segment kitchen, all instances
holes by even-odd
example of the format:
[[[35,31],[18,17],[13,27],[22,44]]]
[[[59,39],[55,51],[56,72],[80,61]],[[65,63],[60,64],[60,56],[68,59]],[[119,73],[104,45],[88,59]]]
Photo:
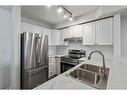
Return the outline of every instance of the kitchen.
[[[126,82],[127,77],[125,76],[127,72],[126,69],[126,63],[127,49],[126,40],[127,36],[126,32],[127,16],[127,6],[87,6],[82,6],[1,6],[0,11],[1,15],[0,20],[6,23],[0,23],[3,26],[0,31],[6,31],[0,37],[2,42],[6,34],[6,41],[7,45],[3,44],[1,47],[1,54],[2,63],[7,62],[5,66],[1,65],[1,75],[2,77],[2,72],[6,72],[3,77],[0,80],[0,88],[3,89],[65,89],[127,89]],[[40,39],[44,40],[43,46],[45,46],[42,51],[37,51],[37,56],[41,53],[46,56],[44,59],[47,64],[47,68],[41,76],[42,77],[37,76],[32,79],[31,75],[25,76],[25,73],[22,73],[26,70],[24,65],[22,70],[22,64],[28,64],[26,62],[31,62],[30,60],[36,59],[36,55],[31,59],[25,60],[25,54],[31,52],[32,48],[32,44],[37,40],[37,44],[39,43],[38,47],[42,41],[38,39]],[[98,80],[102,80],[100,79],[103,78],[103,69],[104,71],[105,81],[101,84],[98,85]],[[39,66],[42,58],[40,58],[36,64]],[[85,70],[81,70],[81,68],[85,63]],[[31,45],[28,46],[30,50],[27,50],[27,43],[30,43]],[[45,79],[41,79],[45,73]],[[28,73],[32,74],[32,71],[28,71]],[[24,36],[21,39],[21,33]],[[36,35],[37,39],[33,39]],[[35,83],[38,79],[39,83]],[[8,59],[5,59],[5,56],[7,56]],[[26,39],[32,40],[30,42]],[[80,77],[87,79],[80,79]],[[19,43],[23,40],[22,44]],[[95,54],[92,54],[94,50]],[[10,71],[10,74],[6,73]],[[82,71],[84,72],[82,76]],[[26,56],[29,57],[29,54]],[[6,68],[7,70],[3,69]]]

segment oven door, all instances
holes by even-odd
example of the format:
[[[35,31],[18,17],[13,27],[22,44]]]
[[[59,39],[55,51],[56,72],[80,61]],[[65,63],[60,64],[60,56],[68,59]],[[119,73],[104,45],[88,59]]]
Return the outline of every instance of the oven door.
[[[74,67],[75,66],[77,65],[67,63],[65,62],[60,62],[60,70],[61,72],[59,73],[62,73]]]

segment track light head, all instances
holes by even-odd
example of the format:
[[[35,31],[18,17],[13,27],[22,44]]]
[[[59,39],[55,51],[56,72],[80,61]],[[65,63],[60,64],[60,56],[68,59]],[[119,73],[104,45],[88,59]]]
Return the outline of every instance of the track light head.
[[[67,18],[67,14],[68,13],[64,12],[64,16],[62,17]]]
[[[45,6],[50,7],[52,6],[49,4]]]
[[[73,21],[73,17],[71,15],[69,18],[69,21]]]
[[[57,11],[59,12],[57,13],[61,13],[63,11],[62,7],[59,6]]]
[[[67,9],[63,6],[58,6],[58,10],[57,8],[58,13],[61,13],[63,10],[64,14],[64,16],[62,17],[67,18],[69,17],[69,21],[72,21],[73,20],[72,13]]]

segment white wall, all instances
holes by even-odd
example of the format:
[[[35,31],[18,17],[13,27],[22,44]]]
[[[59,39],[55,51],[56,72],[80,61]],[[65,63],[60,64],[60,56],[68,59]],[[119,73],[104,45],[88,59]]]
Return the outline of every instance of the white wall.
[[[5,88],[5,89],[9,88],[10,78],[10,67],[11,69],[10,65],[11,67],[10,56],[11,56],[10,51],[10,40],[11,24],[11,13],[8,11],[0,8],[0,89]]]
[[[123,15],[125,16],[121,16],[121,55],[123,56],[127,56],[127,15]]]
[[[49,55],[56,55],[56,46],[49,46],[49,50],[48,51]]]
[[[70,43],[69,46],[59,46],[56,48],[57,52],[56,54],[61,54],[59,55],[64,54],[64,55],[68,54],[68,50],[71,49],[77,49],[86,50],[86,56],[88,56],[90,52],[92,52],[94,50],[98,50],[102,52],[103,52],[103,53],[105,57],[105,58],[110,59],[113,57],[113,46],[85,46],[81,44],[83,43],[77,42],[75,43]],[[95,55],[97,54],[93,55],[93,57],[98,57],[100,58],[100,54],[99,56],[96,56],[99,54]]]
[[[45,24],[41,22],[37,21],[27,18],[22,17],[21,20],[23,22],[33,24],[45,27],[50,28],[50,25]]]
[[[21,22],[20,24],[21,20],[21,10],[20,6],[13,6],[11,13],[11,24],[12,30],[10,34],[11,46],[11,77],[10,88],[13,89],[19,89],[20,87],[20,31],[21,27],[20,29]]]

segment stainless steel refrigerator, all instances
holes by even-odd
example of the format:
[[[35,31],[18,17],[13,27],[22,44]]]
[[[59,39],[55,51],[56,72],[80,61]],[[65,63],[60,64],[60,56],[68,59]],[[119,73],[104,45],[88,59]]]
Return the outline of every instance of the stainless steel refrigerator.
[[[32,89],[47,81],[48,79],[48,37],[49,36],[40,34],[34,33],[25,32],[21,34],[21,89]]]

